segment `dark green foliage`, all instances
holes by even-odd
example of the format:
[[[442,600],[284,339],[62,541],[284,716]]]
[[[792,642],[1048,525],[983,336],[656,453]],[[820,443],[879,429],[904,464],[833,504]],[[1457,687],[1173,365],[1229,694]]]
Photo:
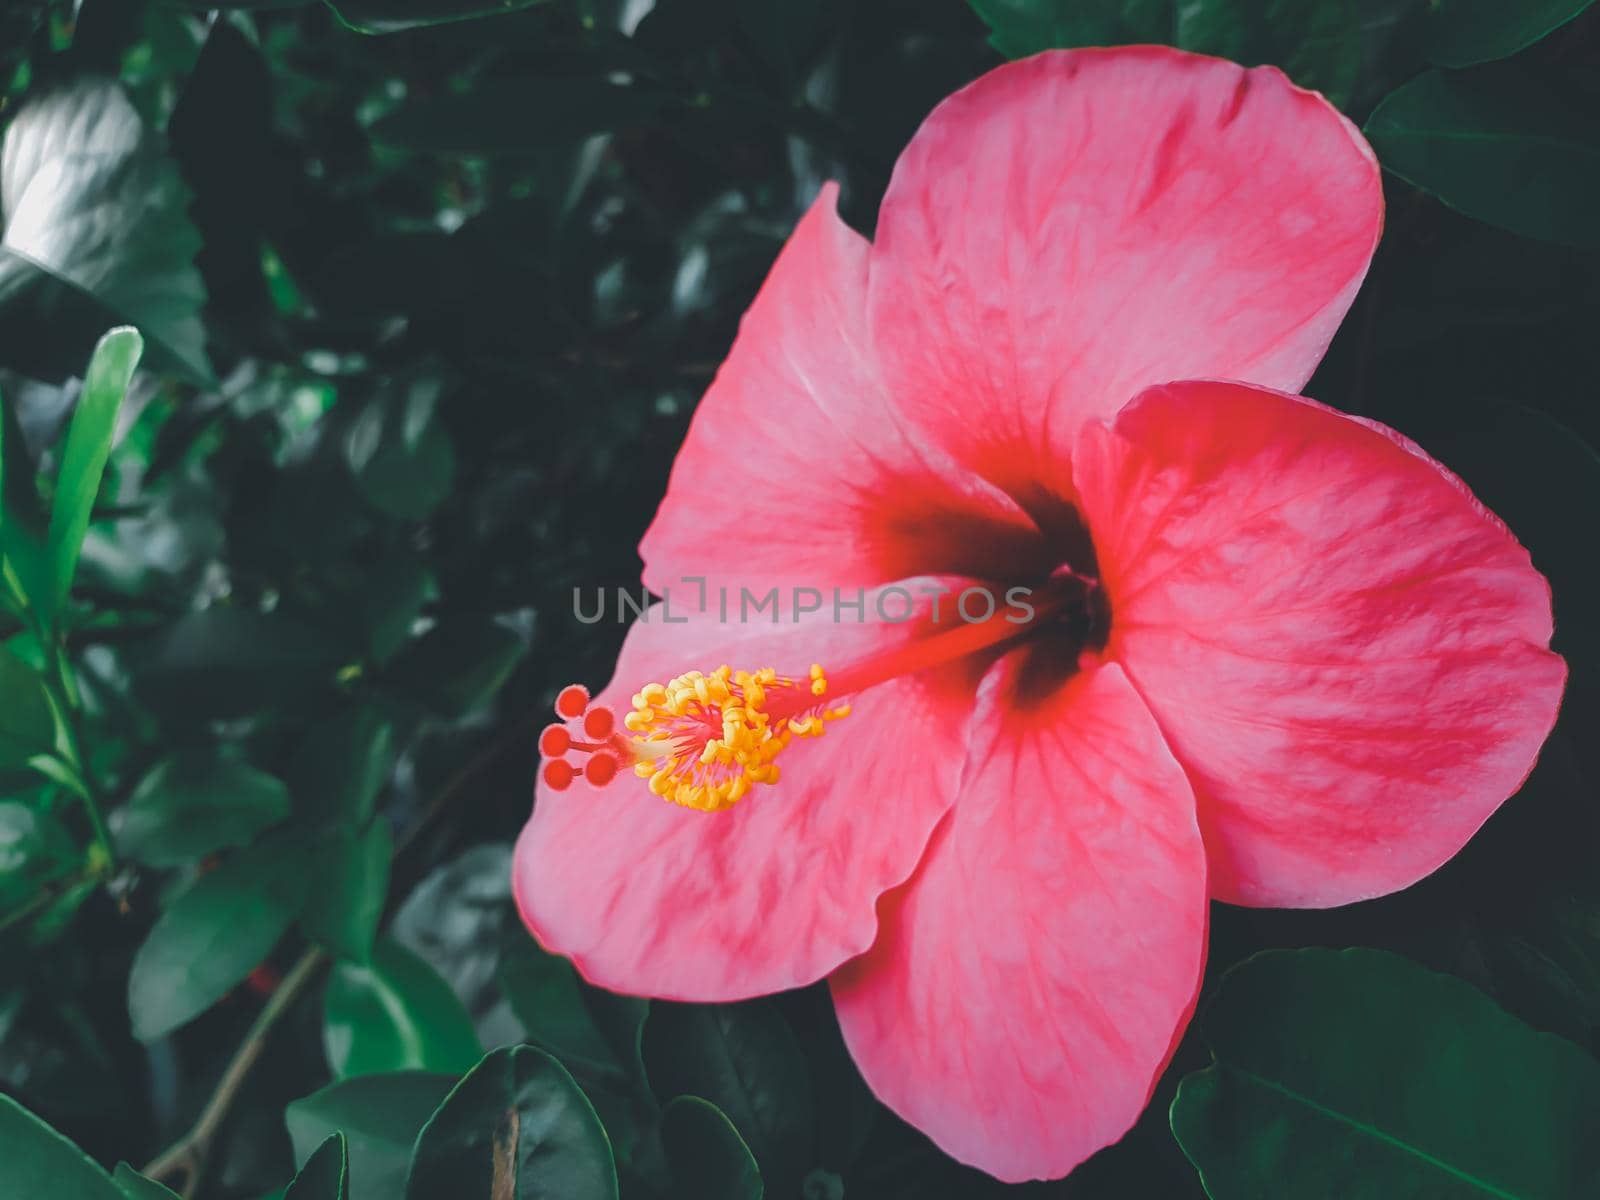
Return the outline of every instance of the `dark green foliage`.
[[[21,0],[0,9],[0,397],[0,1196],[328,1200],[501,1196],[657,1200],[1199,1199],[1239,1196],[1458,1195],[1348,1122],[1308,1117],[1301,1093],[1350,1110],[1377,1096],[1405,1109],[1383,1132],[1521,1198],[1592,1195],[1593,1052],[1600,1044],[1599,578],[1594,546],[1600,499],[1594,341],[1600,306],[1600,11],[1580,0],[656,0]],[[1307,394],[1414,436],[1505,518],[1550,580],[1570,681],[1562,721],[1532,778],[1455,861],[1404,894],[1324,913],[1215,909],[1202,1024],[1184,1038],[1136,1128],[1061,1183],[1005,1187],[951,1161],[874,1099],[844,1049],[825,985],[734,1006],[656,1004],[599,990],[527,936],[510,891],[510,847],[530,809],[537,732],[560,685],[608,679],[624,628],[576,620],[572,589],[638,587],[638,546],[692,414],[783,240],[826,179],[841,182],[845,219],[869,236],[894,158],[930,107],[987,69],[1047,47],[1152,41],[1284,68],[1365,128],[1386,170],[1387,228],[1367,283]],[[227,1069],[242,1046],[257,1055],[233,1092]],[[1319,945],[1382,947],[1352,954],[1258,951]]]
[[[1517,1022],[1471,986],[1382,952],[1305,950],[1263,954],[1229,971],[1203,1023],[1216,1065],[1185,1080],[1172,1107],[1173,1129],[1216,1200],[1280,1192],[1308,1200],[1392,1197],[1580,1197],[1600,1190],[1600,1143],[1593,1138],[1600,1109],[1600,1065],[1576,1047]],[[1293,1015],[1263,1024],[1266,1014]]]

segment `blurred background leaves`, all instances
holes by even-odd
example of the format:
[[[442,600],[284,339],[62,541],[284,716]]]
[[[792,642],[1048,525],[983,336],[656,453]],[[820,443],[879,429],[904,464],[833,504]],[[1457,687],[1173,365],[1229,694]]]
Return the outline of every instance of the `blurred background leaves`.
[[[1234,1197],[1278,1191],[1274,1146],[1305,1164],[1346,1160],[1349,1136],[1240,1089],[1237,1066],[1290,1046],[1297,1073],[1341,1072],[1355,1098],[1404,1058],[1407,1102],[1440,1122],[1523,1121],[1514,1149],[1550,1168],[1516,1194],[1588,1196],[1582,1147],[1600,1136],[1525,1104],[1508,1113],[1471,1106],[1537,1058],[1568,1082],[1591,1075],[1600,1025],[1595,523],[1600,507],[1593,331],[1600,312],[1600,19],[1587,0],[761,0],[18,0],[0,11],[0,994],[0,1191],[22,1195],[390,1200],[407,1194],[657,1198]],[[1149,41],[1280,66],[1363,126],[1387,169],[1388,227],[1368,280],[1308,394],[1415,436],[1506,518],[1551,580],[1571,681],[1563,720],[1532,779],[1454,863],[1404,894],[1328,913],[1217,909],[1202,1011],[1136,1129],[1062,1182],[1006,1188],[951,1161],[873,1100],[843,1048],[824,986],[735,1006],[654,1005],[594,988],[526,936],[509,889],[510,844],[528,813],[537,730],[559,685],[607,678],[623,629],[574,619],[571,589],[638,585],[637,546],[693,409],[782,241],[825,180],[841,181],[846,219],[868,235],[895,156],[933,104],[1001,61],[1049,47]],[[1449,1045],[1387,1045],[1382,1022],[1432,1022]],[[1405,1175],[1371,1165],[1372,1195],[1425,1195]],[[1351,957],[1258,951],[1328,945],[1378,947]],[[1383,1015],[1352,1029],[1356,1001]]]

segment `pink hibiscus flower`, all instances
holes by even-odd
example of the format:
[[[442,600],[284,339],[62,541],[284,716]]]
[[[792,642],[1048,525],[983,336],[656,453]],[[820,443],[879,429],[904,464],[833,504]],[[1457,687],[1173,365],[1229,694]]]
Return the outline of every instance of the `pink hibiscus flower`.
[[[1134,1123],[1190,1019],[1203,973],[1209,904],[1333,906],[1404,888],[1450,859],[1527,775],[1557,713],[1566,667],[1550,650],[1550,591],[1512,535],[1449,473],[1396,432],[1297,397],[1361,283],[1381,229],[1380,169],[1358,132],[1321,98],[1280,75],[1156,47],[1049,53],[993,71],[938,107],[900,158],[871,244],[841,223],[827,188],[784,248],[691,428],[642,551],[645,585],[673,600],[630,631],[613,679],[583,722],[546,732],[542,786],[516,853],[515,894],[534,935],[604,988],[693,1001],[733,1000],[829,979],[846,1043],[875,1094],[955,1157],[1007,1180],[1061,1176]],[[559,711],[578,719],[586,698],[569,690]],[[748,610],[778,587],[780,612]],[[607,790],[568,787],[579,768]]]

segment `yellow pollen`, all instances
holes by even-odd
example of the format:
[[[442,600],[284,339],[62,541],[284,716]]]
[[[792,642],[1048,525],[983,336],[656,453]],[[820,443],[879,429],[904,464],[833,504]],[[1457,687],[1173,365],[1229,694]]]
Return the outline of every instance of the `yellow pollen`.
[[[676,804],[704,811],[726,810],[749,793],[753,785],[778,783],[781,768],[774,761],[795,738],[822,736],[827,722],[849,715],[848,704],[825,709],[817,699],[825,694],[828,684],[822,666],[813,664],[805,680],[780,676],[774,668],[736,672],[725,665],[708,674],[693,670],[666,683],[648,683],[633,698],[622,724],[633,736],[636,775],[645,780],[653,793]]]

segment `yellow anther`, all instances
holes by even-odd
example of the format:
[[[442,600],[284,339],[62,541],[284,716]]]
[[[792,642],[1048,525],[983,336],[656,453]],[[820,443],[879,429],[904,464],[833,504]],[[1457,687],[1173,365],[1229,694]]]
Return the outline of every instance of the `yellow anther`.
[[[723,811],[747,796],[754,785],[777,783],[781,771],[774,761],[796,737],[821,737],[828,723],[849,714],[848,704],[822,710],[813,699],[824,694],[828,683],[822,666],[813,664],[805,678],[781,677],[774,667],[735,672],[726,664],[709,673],[691,671],[663,683],[647,683],[632,698],[633,710],[624,715],[623,724],[634,737],[636,777],[648,780],[649,791],[675,803],[704,811]]]

